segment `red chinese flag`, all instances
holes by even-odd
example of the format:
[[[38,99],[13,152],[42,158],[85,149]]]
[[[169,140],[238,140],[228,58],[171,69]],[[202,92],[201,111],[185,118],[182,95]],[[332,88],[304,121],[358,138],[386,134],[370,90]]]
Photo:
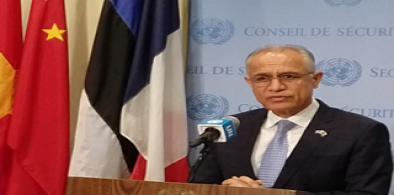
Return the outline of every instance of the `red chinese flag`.
[[[5,195],[64,195],[66,184],[69,160],[69,99],[67,45],[64,0],[33,0],[30,13],[25,40],[23,47],[20,70],[17,80],[12,116],[6,142],[11,149],[13,158],[9,171],[6,175],[8,182]]]
[[[12,106],[14,91],[14,87],[16,72],[19,68],[20,55],[22,46],[21,10],[20,1],[14,0],[0,0],[0,194],[5,194],[5,190],[7,179],[4,175],[5,171],[7,171],[10,164],[11,154],[5,140],[10,117],[12,112]]]

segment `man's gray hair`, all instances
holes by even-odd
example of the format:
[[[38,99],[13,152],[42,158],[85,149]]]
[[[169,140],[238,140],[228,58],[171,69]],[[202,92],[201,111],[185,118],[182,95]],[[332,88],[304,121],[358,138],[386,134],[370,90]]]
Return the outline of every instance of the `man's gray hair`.
[[[291,50],[296,52],[302,56],[303,56],[306,67],[308,71],[314,72],[315,70],[315,60],[314,56],[309,50],[302,46],[296,45],[287,44],[285,45],[276,44],[272,45],[268,45],[257,49],[250,53],[246,59],[245,64],[246,62],[246,68],[249,73],[249,65],[251,58],[262,52],[277,51]]]

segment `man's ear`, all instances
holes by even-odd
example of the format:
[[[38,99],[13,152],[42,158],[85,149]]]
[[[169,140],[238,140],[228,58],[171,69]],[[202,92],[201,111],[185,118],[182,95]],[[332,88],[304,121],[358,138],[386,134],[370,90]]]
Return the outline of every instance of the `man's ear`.
[[[317,71],[313,73],[314,87],[315,88],[317,88],[324,74],[322,71]]]
[[[251,86],[252,85],[250,77],[248,75],[244,77],[244,80]]]

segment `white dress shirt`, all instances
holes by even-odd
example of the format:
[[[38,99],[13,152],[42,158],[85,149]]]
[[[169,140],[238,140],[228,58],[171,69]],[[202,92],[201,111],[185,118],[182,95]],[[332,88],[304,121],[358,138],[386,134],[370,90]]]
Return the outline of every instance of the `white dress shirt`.
[[[262,157],[269,144],[275,135],[277,131],[278,127],[276,123],[285,118],[282,118],[276,115],[271,111],[268,111],[267,117],[261,128],[261,130],[256,140],[252,154],[251,159],[251,163],[254,171],[256,174],[259,167]],[[305,130],[308,125],[317,111],[319,107],[319,103],[314,99],[313,99],[312,103],[306,108],[300,112],[286,119],[296,124],[293,128],[289,130],[287,136],[289,148],[288,149],[287,157],[289,156],[297,144]]]

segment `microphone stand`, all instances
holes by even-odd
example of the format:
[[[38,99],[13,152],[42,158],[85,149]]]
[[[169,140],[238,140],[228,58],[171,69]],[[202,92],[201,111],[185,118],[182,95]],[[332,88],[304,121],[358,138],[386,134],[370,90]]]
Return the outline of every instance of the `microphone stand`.
[[[214,142],[206,142],[205,141],[204,146],[200,152],[200,154],[194,165],[190,168],[189,175],[187,180],[187,184],[188,183],[194,182],[193,181],[197,170],[201,164],[201,163],[209,153],[211,150],[213,143]],[[192,146],[191,148],[193,148]],[[189,156],[188,157],[189,159]]]

